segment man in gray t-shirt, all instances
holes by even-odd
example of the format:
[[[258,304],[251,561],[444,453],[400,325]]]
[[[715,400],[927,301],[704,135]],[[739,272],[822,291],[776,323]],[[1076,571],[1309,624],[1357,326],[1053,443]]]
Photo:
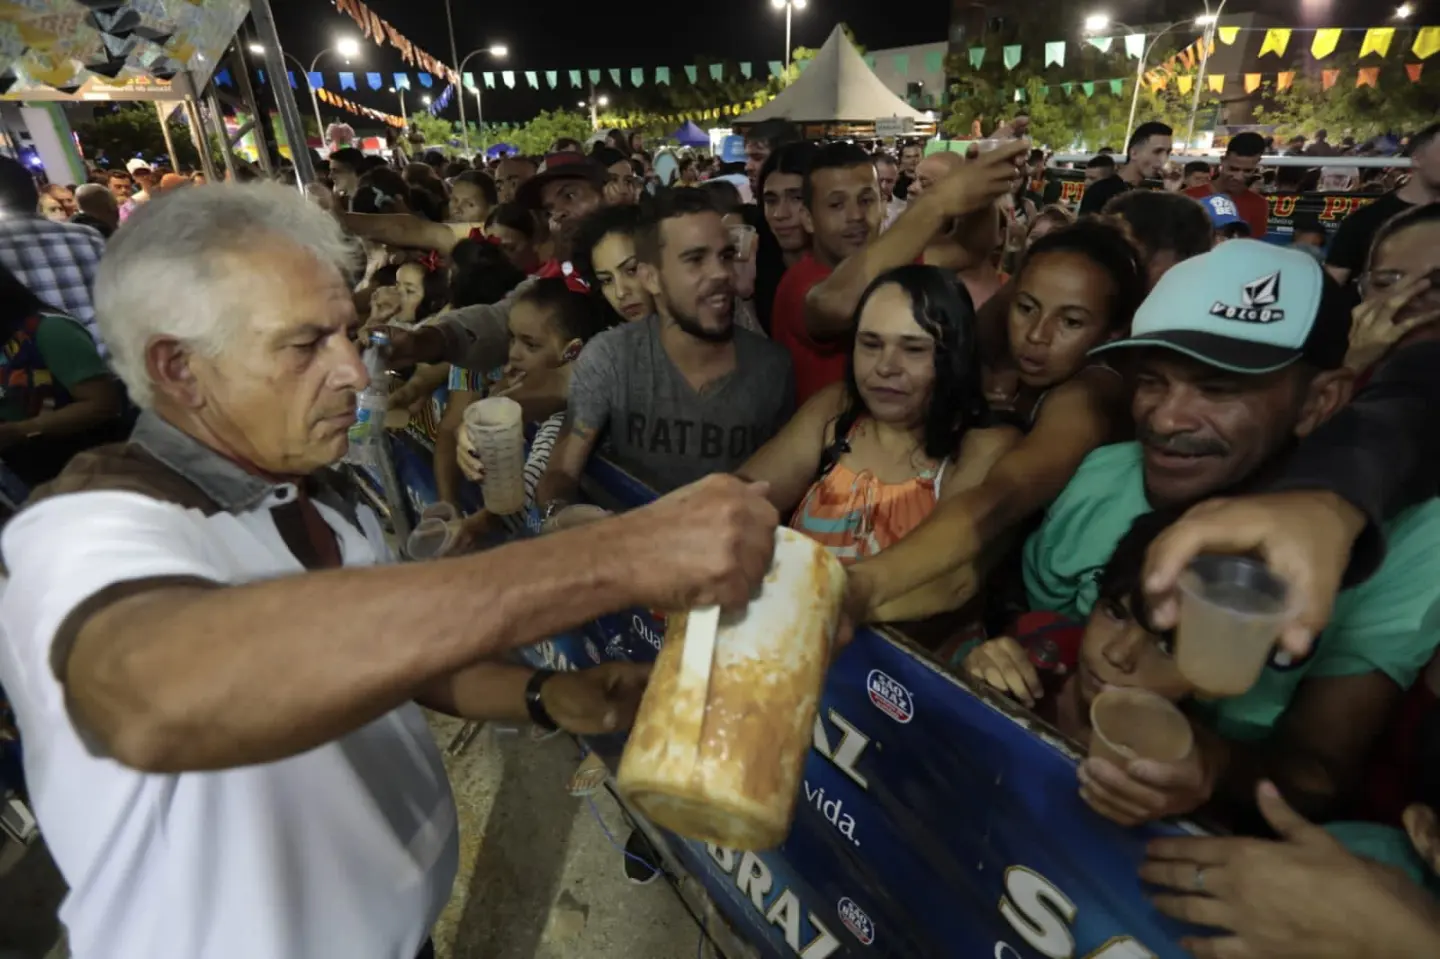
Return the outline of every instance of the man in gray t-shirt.
[[[657,315],[606,332],[593,339],[575,363],[571,380],[569,410],[572,420],[607,432],[614,463],[662,492],[677,488],[711,473],[735,471],[783,426],[793,411],[794,382],[788,355],[783,349],[759,335],[737,328],[734,332],[735,370],[696,391],[667,353],[662,342],[662,319]]]
[[[662,493],[711,473],[735,471],[786,423],[794,408],[794,379],[787,351],[769,340],[733,325],[734,245],[708,194],[697,190],[677,190],[662,196],[641,223],[635,237],[642,280],[655,297],[658,314],[603,333],[590,342],[573,367],[566,422],[535,496],[543,512],[549,513],[573,500],[581,473],[604,432],[616,464]]]

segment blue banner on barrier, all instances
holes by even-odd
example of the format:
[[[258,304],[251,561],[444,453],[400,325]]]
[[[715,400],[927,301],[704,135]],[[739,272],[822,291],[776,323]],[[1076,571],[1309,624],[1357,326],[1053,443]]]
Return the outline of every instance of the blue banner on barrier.
[[[1183,831],[1173,824],[1126,830],[1096,815],[1077,796],[1076,759],[1055,732],[1010,703],[976,693],[891,635],[863,628],[832,665],[818,710],[792,832],[778,849],[755,855],[669,836],[668,846],[740,934],[768,959],[880,956],[931,959],[956,956],[1004,959],[1182,959],[1178,939],[1188,930],[1151,909],[1136,873],[1149,838]],[[582,668],[603,660],[651,661],[663,643],[663,625],[650,611],[634,610],[603,617],[523,651],[531,665],[560,669]],[[587,474],[586,491],[607,507],[633,507],[654,498],[648,490],[608,464],[595,462]],[[419,506],[434,496],[426,462],[411,449],[396,452],[399,475],[424,480],[411,491]],[[592,744],[614,767],[620,745],[609,738]]]

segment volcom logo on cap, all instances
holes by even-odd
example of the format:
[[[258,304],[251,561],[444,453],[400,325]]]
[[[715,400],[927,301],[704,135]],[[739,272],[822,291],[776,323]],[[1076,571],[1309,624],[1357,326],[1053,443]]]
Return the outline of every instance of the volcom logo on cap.
[[[1285,310],[1273,308],[1280,298],[1281,273],[1277,271],[1242,286],[1241,305],[1235,306],[1218,300],[1211,306],[1210,315],[1243,322],[1267,324],[1282,321],[1285,316]]]

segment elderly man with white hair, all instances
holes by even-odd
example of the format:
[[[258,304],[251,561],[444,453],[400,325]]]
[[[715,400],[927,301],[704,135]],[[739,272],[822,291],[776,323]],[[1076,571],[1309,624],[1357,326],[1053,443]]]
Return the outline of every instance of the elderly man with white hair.
[[[379,569],[387,553],[376,518],[331,465],[344,455],[366,373],[349,335],[360,325],[349,293],[356,253],[335,221],[283,186],[225,186],[176,191],[146,205],[115,235],[97,281],[98,320],[117,370],[144,411],[129,443],[80,455],[5,528],[0,548],[9,578],[0,597],[0,678],[17,711],[34,805],[49,847],[71,889],[61,913],[76,959],[320,959],[406,959],[430,953],[427,932],[449,895],[457,860],[455,809],[438,753],[416,702],[466,718],[515,718],[591,733],[622,728],[633,719],[646,667],[620,663],[557,676],[498,663],[500,654],[610,611],[637,605],[665,608],[744,603],[768,569],[778,517],[759,490],[731,477],[714,477],[620,518],[471,556]]]

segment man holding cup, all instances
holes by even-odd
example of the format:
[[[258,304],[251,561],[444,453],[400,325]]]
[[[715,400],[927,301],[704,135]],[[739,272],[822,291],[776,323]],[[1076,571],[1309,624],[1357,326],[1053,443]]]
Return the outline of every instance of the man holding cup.
[[[1095,604],[1095,576],[1134,517],[1151,509],[1195,504],[1213,496],[1258,487],[1283,467],[1296,441],[1313,431],[1349,399],[1353,374],[1343,367],[1351,321],[1339,289],[1308,256],[1250,240],[1236,240],[1170,270],[1136,315],[1132,337],[1100,348],[1131,367],[1135,385],[1132,406],[1138,442],[1102,447],[1088,458],[1025,547],[1025,581],[1031,607],[1083,619]],[[1359,771],[1395,704],[1433,652],[1440,635],[1421,628],[1440,588],[1440,503],[1430,500],[1396,517],[1384,530],[1391,548],[1385,564],[1368,583],[1340,594],[1330,626],[1306,659],[1272,656],[1254,686],[1242,695],[1196,704],[1198,750],[1179,764],[1133,761],[1124,769],[1093,758],[1081,766],[1080,778],[1097,811],[1125,825],[1190,812],[1213,802],[1252,812],[1256,781],[1267,776],[1307,815],[1322,815],[1357,784]],[[1179,644],[1205,642],[1205,636],[1181,633]]]

